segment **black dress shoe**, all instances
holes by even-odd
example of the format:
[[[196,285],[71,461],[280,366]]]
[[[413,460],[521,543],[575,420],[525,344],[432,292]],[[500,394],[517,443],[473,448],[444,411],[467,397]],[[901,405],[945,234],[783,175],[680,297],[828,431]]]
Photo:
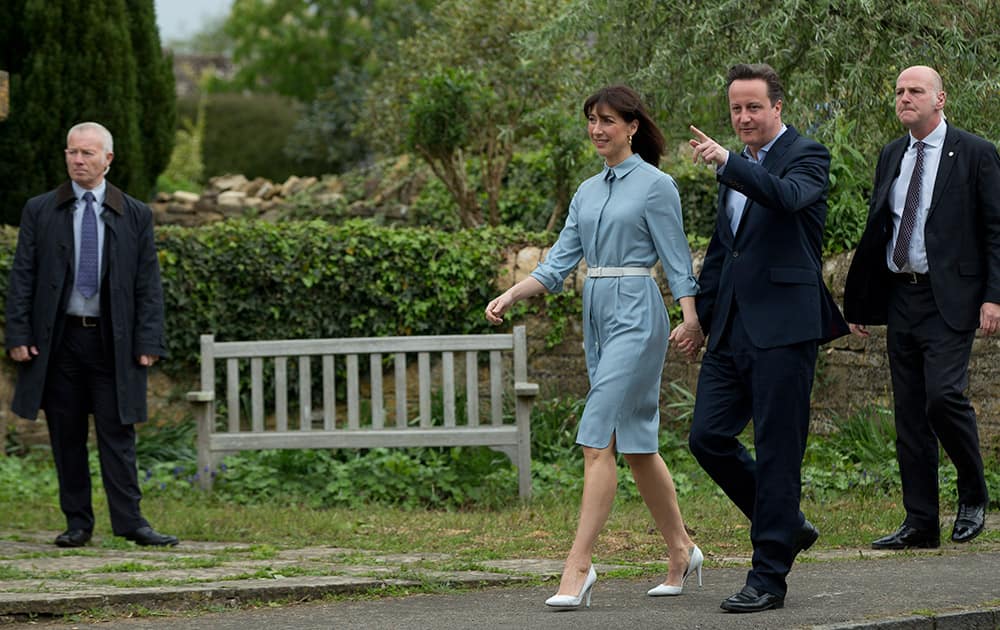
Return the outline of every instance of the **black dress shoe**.
[[[66,548],[79,547],[84,546],[91,538],[91,532],[81,529],[68,529],[57,536],[54,542],[57,546]]]
[[[953,528],[951,536],[952,541],[962,543],[970,541],[980,534],[984,528],[986,507],[983,503],[979,505],[960,505]]]
[[[783,607],[784,598],[773,593],[757,591],[754,587],[746,585],[740,592],[731,596],[722,602],[721,608],[729,612],[738,613],[745,613],[758,612],[771,609],[778,609]]]
[[[794,555],[796,556],[801,552],[807,550],[816,542],[819,537],[820,533],[816,527],[807,520],[805,520],[799,531],[795,542]]]
[[[903,524],[893,533],[873,541],[871,545],[873,549],[884,549],[895,550],[913,548],[938,548],[940,544],[940,535],[939,531],[922,530]]]
[[[123,534],[123,537],[139,545],[146,546],[173,546],[178,544],[179,540],[175,536],[160,534],[148,526],[143,526],[133,531]]]

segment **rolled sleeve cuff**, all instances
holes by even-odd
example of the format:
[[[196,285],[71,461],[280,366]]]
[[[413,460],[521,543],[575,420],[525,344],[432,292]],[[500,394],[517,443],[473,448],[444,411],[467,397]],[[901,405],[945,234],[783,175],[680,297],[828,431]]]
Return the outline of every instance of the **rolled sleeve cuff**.
[[[675,278],[669,282],[670,290],[674,299],[679,299],[683,297],[694,297],[699,293],[700,287],[697,280],[692,274],[684,278]]]
[[[560,277],[556,274],[546,270],[541,267],[537,267],[530,275],[541,283],[549,293],[560,293],[563,289],[564,284],[564,279]]]

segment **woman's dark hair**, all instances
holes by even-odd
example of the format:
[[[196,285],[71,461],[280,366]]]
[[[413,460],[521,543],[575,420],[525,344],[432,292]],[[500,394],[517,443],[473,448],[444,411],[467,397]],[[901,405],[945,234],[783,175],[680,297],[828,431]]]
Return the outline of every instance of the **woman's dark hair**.
[[[665,138],[648,113],[638,94],[629,87],[622,85],[614,85],[602,88],[589,97],[583,105],[583,114],[589,116],[597,105],[606,105],[615,111],[627,122],[638,121],[638,128],[632,139],[631,145],[633,152],[639,154],[644,161],[658,167],[665,148]]]

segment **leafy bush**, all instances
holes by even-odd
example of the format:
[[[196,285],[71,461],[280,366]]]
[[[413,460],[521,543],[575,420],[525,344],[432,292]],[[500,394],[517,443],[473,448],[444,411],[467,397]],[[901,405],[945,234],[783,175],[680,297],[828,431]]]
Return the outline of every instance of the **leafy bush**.
[[[714,169],[695,164],[682,153],[675,158],[664,164],[663,169],[676,181],[680,196],[685,230],[689,238],[694,237],[710,238],[716,226],[718,185],[715,176]]]
[[[205,115],[203,145],[204,174],[208,177],[229,173],[240,173],[250,178],[263,177],[276,181],[283,181],[291,175],[312,175],[321,173],[308,171],[307,165],[285,155],[285,143],[301,116],[300,107],[291,99],[271,94],[247,94],[217,93],[209,96],[205,105]]]
[[[198,335],[210,332],[225,340],[476,333],[489,329],[481,310],[495,292],[493,287],[504,249],[540,237],[504,228],[483,229],[447,233],[418,228],[383,228],[357,220],[333,226],[321,221],[270,224],[262,222],[225,222],[198,229],[164,227],[157,230],[166,301],[168,346],[172,355],[164,369],[182,371],[197,362]]]
[[[827,144],[831,154],[830,189],[824,239],[824,249],[833,254],[851,250],[858,244],[866,223],[868,207],[867,199],[870,189],[870,168],[868,159],[856,148],[855,134],[856,122],[847,120],[842,116],[832,120],[833,130],[831,139]]]

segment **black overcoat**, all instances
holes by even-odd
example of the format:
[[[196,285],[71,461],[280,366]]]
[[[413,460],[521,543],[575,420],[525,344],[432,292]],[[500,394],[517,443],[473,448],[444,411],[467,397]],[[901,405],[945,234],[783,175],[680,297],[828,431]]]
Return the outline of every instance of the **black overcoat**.
[[[116,394],[120,422],[131,424],[147,420],[146,390],[147,368],[138,364],[138,355],[165,356],[163,292],[153,233],[152,213],[147,205],[125,194],[108,182],[106,189],[103,218],[106,227],[101,274],[102,319],[113,350]],[[21,346],[37,346],[40,354],[29,361],[18,364],[18,376],[11,410],[19,416],[33,420],[42,406],[46,375],[50,358],[61,338],[65,310],[73,285],[75,261],[73,228],[74,192],[70,181],[56,189],[30,199],[23,209],[16,253],[10,275],[6,308],[6,350]]]

